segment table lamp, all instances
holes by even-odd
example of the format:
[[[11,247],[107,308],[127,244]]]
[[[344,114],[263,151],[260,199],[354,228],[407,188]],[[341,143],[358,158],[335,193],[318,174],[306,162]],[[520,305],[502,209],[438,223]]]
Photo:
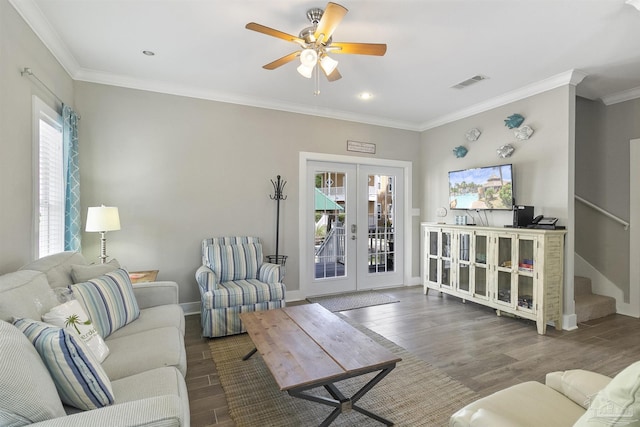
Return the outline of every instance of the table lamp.
[[[111,231],[120,230],[120,223],[118,209],[117,207],[107,207],[103,205],[99,207],[89,207],[87,216],[85,232],[101,232],[101,256],[100,254],[101,263],[105,263],[107,258],[106,249],[106,239],[105,235],[107,231]]]

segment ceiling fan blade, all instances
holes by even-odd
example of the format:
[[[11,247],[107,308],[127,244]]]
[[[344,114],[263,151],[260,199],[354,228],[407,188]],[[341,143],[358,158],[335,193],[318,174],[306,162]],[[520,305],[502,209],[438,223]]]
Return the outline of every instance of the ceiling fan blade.
[[[386,52],[387,48],[386,44],[363,43],[337,42],[333,42],[327,47],[327,51],[331,53],[348,54],[372,55],[379,56],[383,56]]]
[[[319,22],[314,35],[315,39],[318,40],[322,35],[321,43],[325,43],[331,36],[348,11],[346,8],[335,3],[329,2]]]
[[[261,33],[288,41],[296,43],[303,47],[307,47],[305,41],[296,36],[259,24],[253,22],[249,22],[244,28],[255,31]]]
[[[338,80],[342,77],[337,68],[335,68],[332,73],[327,75],[325,72],[325,75],[326,77],[329,82],[332,82]]]
[[[300,51],[297,51],[282,57],[270,63],[263,66],[264,69],[273,70],[285,64],[290,62],[300,55]]]

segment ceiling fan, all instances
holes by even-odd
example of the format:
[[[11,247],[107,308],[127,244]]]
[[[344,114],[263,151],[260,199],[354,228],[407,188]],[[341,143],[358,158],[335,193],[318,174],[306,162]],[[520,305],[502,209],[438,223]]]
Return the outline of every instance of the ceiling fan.
[[[329,53],[344,54],[353,54],[383,56],[387,48],[386,44],[339,42],[333,42],[332,37],[333,33],[348,11],[345,7],[335,3],[329,2],[324,10],[317,8],[307,10],[307,17],[312,25],[301,30],[298,37],[251,21],[246,25],[247,29],[295,43],[300,46],[300,50],[291,53],[263,66],[266,70],[272,70],[290,62],[299,57],[301,63],[297,69],[300,74],[307,78],[311,78],[314,69],[318,63],[329,81],[335,81],[342,77],[337,68],[338,61],[328,56]]]

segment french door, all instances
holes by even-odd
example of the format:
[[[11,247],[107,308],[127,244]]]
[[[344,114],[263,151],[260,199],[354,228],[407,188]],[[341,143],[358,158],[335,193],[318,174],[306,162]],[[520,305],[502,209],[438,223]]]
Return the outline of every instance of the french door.
[[[404,181],[402,168],[360,164],[317,161],[309,161],[307,165],[305,215],[307,215],[306,249],[306,293],[310,296],[393,286],[403,284]]]

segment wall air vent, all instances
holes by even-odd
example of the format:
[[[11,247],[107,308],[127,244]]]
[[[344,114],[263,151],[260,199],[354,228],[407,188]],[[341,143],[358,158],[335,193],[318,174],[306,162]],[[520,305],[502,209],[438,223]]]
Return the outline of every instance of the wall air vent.
[[[476,75],[455,85],[451,87],[454,88],[459,89],[463,89],[471,85],[479,82],[489,78],[486,76],[480,75]]]

